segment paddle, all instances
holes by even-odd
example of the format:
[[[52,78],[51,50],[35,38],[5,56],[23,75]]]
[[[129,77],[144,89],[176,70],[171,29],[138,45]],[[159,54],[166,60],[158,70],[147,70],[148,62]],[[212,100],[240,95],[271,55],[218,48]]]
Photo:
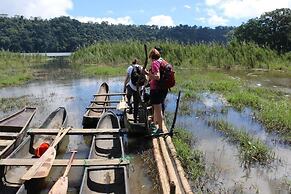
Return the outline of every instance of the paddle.
[[[55,159],[56,155],[56,151],[55,147],[62,139],[71,128],[71,127],[65,129],[61,128],[52,144],[46,151],[33,165],[23,176],[21,179],[25,181],[34,178],[43,178],[47,176],[48,176],[49,173]]]
[[[68,176],[67,176],[69,171],[71,167],[72,161],[73,163],[74,156],[77,151],[72,151],[72,154],[66,168],[64,173],[62,177],[61,176],[53,186],[49,192],[49,194],[65,194],[67,193],[68,185]]]
[[[122,98],[119,103],[118,103],[116,108],[118,109],[116,110],[123,110],[127,108],[128,106],[126,102],[124,97],[122,97]]]

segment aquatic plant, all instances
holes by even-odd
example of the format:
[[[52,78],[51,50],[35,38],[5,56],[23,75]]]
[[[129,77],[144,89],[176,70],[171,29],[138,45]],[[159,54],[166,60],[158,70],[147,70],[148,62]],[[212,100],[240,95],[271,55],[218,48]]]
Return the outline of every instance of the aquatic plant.
[[[175,134],[173,137],[173,142],[175,146],[178,156],[178,157],[181,162],[184,169],[187,174],[189,179],[193,181],[198,180],[196,179],[202,175],[203,175],[205,168],[203,156],[202,152],[198,150],[192,148],[192,146],[194,142],[193,136],[190,132],[185,129],[181,128],[175,128]]]
[[[274,158],[274,154],[268,146],[258,139],[255,138],[250,134],[240,129],[238,129],[234,127],[230,124],[225,121],[221,120],[217,121],[212,120],[214,121],[209,121],[209,124],[213,126],[218,130],[224,133],[225,136],[231,141],[238,144],[239,149],[240,153],[240,157],[244,166],[247,167],[250,165],[258,163],[264,165],[269,164]]]
[[[152,41],[147,43],[149,48],[159,45],[163,50],[162,56],[174,65],[174,67],[201,68],[206,68],[213,67],[225,69],[232,69],[236,68],[245,69],[257,68],[272,69],[290,70],[290,59],[288,56],[291,54],[280,55],[273,51],[267,48],[262,48],[253,43],[241,43],[234,41],[230,42],[226,45],[217,43],[211,43],[205,44],[201,43],[197,44],[182,44],[171,41]],[[142,61],[144,60],[143,43],[139,41],[128,40],[130,41],[105,41],[96,43],[87,47],[84,47],[73,53],[71,57],[72,62],[80,65],[87,64],[106,64],[117,65],[130,63],[135,57]]]

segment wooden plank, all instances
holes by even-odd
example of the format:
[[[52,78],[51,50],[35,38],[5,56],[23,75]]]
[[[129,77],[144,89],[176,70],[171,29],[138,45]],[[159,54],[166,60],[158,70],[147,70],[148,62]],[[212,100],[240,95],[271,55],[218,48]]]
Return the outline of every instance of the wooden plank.
[[[126,160],[116,159],[74,159],[73,163],[72,161],[72,166],[111,166],[128,165],[130,161]],[[39,158],[33,159],[26,159],[16,158],[18,159],[12,158],[14,159],[4,159],[0,160],[0,165],[5,166],[32,166],[38,159]],[[69,159],[55,159],[53,165],[54,166],[67,166]]]
[[[86,109],[92,110],[97,109],[95,110],[106,109],[116,109],[116,106],[101,106],[99,107],[87,107]]]
[[[0,138],[3,139],[14,139],[20,134],[16,133],[4,132],[0,132]]]
[[[121,101],[117,100],[110,100],[106,101],[102,100],[92,100],[91,103],[118,103]]]
[[[101,129],[91,129],[93,128],[87,129],[75,129],[73,128],[66,134],[71,135],[86,135],[103,134],[108,134],[121,133],[126,132],[127,129],[126,128],[116,129],[105,129],[107,128]],[[30,135],[55,135],[58,133],[59,129],[45,129],[33,128],[31,129],[28,130],[30,131],[26,132]]]
[[[102,94],[94,94],[94,96],[117,96],[126,95],[126,93],[106,93]]]
[[[0,147],[5,147],[12,143],[14,140],[0,140]]]

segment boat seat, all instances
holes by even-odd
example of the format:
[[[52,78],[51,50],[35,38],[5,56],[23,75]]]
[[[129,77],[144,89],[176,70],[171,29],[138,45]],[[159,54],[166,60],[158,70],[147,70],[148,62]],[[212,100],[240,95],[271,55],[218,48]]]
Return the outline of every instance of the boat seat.
[[[17,138],[18,134],[18,133],[3,132],[0,132],[0,139],[13,139]]]
[[[0,140],[0,148],[5,148],[6,147],[15,141],[16,140]]]

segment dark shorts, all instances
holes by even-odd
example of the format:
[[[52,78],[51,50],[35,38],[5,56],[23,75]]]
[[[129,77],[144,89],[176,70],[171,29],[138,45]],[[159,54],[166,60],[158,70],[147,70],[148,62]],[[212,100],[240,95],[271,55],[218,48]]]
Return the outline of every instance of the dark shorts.
[[[163,103],[165,99],[168,92],[168,90],[163,90],[157,89],[159,90],[150,90],[150,100],[152,105],[161,104]]]

